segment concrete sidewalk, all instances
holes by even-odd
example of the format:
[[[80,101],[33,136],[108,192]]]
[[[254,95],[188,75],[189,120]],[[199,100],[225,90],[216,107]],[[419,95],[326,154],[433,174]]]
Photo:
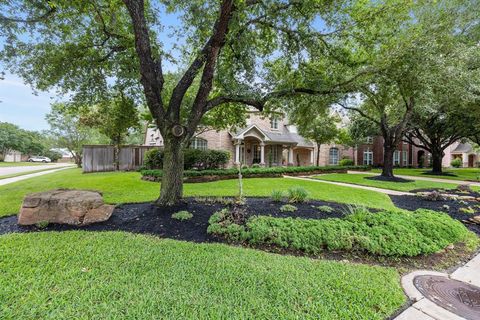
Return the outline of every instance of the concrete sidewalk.
[[[465,320],[467,319],[454,313],[438,305],[424,296],[417,288],[414,284],[415,277],[420,276],[438,276],[463,282],[467,284],[477,286],[480,292],[480,254],[477,254],[474,258],[451,274],[442,273],[433,271],[427,271],[421,270],[410,273],[402,278],[402,285],[406,294],[415,303],[394,319],[397,320]],[[479,301],[466,301],[468,302],[479,303]],[[477,317],[480,319],[480,312]]]
[[[367,186],[352,184],[347,183],[330,181],[315,179],[314,178],[302,177],[284,176],[284,178],[294,179],[306,181],[310,181],[335,185],[354,188],[366,190],[373,191],[389,195],[415,195],[412,193],[386,189],[379,188]]]
[[[60,168],[56,169],[52,169],[44,171],[34,173],[30,174],[26,174],[21,176],[15,177],[10,178],[0,179],[0,186],[1,186],[5,185],[24,180],[52,173],[71,168],[74,168],[75,166],[70,165],[68,166],[61,166]]]
[[[476,182],[460,180],[454,180],[437,178],[429,177],[409,176],[407,175],[396,175],[395,173],[395,177],[397,177],[412,180],[420,180],[427,181],[444,183],[459,184],[467,184],[472,186],[476,186],[480,187],[480,183]],[[379,173],[369,172],[349,171],[346,173],[353,174],[364,174],[375,175],[379,175]]]
[[[42,170],[47,170],[52,169],[61,168],[74,165],[71,163],[54,163],[50,164],[35,165],[21,166],[17,166],[7,167],[9,166],[4,167],[0,167],[0,177],[5,176],[24,173],[37,171]]]

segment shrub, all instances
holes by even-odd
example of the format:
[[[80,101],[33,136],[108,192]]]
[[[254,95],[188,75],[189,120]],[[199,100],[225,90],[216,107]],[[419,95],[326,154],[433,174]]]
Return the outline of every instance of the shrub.
[[[340,166],[352,166],[354,165],[354,161],[352,159],[348,158],[344,158],[340,160],[339,163]]]
[[[261,168],[261,165],[257,163],[253,163],[255,164],[252,164],[251,168]]]
[[[203,160],[201,159],[202,157],[203,151],[198,149],[188,149],[184,150],[184,168],[185,170],[189,170],[199,165],[199,163]]]
[[[278,190],[274,190],[271,192],[271,196],[270,196],[273,202],[281,202],[283,198],[284,195],[282,191]]]
[[[194,215],[187,211],[180,211],[175,213],[170,216],[174,219],[182,221],[191,219],[193,216]]]
[[[452,167],[456,168],[460,168],[462,165],[462,160],[459,158],[455,158],[457,159],[453,159],[450,164],[451,164]]]
[[[189,149],[184,150],[184,167],[187,171],[194,168],[198,170],[211,170],[218,169],[223,167],[227,164],[230,157],[230,153],[226,151],[218,150],[209,150]]]
[[[290,203],[298,203],[306,201],[306,200],[308,196],[308,191],[301,187],[292,187],[287,190],[287,197]]]
[[[245,227],[240,232],[237,225],[237,232],[242,234],[243,239],[254,245],[274,245],[294,250],[298,250],[312,254],[317,254],[325,250],[360,251],[375,255],[396,257],[405,256],[410,257],[425,254],[430,254],[438,252],[451,244],[463,242],[470,248],[478,244],[478,238],[463,225],[446,214],[423,209],[414,212],[400,211],[389,211],[371,214],[368,210],[360,209],[342,219],[337,218],[321,219],[277,218],[266,216],[253,217],[248,220]],[[226,232],[216,230],[222,234]]]
[[[290,204],[285,204],[280,207],[280,211],[283,212],[294,212],[298,210],[298,208]]]
[[[245,217],[244,212],[237,208],[231,209],[225,208],[221,210],[214,213],[209,219],[209,225],[207,229],[207,233],[212,234],[223,237],[229,240],[236,241],[244,241],[247,237],[247,233],[244,228],[242,224]]]
[[[321,205],[323,206],[319,206],[315,207],[318,208],[316,209],[322,212],[328,213],[332,213],[334,210],[333,208],[327,205]]]
[[[159,149],[155,148],[145,152],[144,158],[144,162],[143,166],[147,169],[151,170],[152,169],[161,169],[163,166],[163,161],[164,153],[163,149]]]

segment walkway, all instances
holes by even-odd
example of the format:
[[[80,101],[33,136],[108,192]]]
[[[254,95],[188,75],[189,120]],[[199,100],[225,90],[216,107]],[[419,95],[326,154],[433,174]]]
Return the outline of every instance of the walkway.
[[[395,177],[398,177],[406,179],[415,180],[420,180],[427,181],[444,183],[461,184],[467,184],[472,186],[476,186],[480,187],[480,183],[476,182],[460,180],[446,179],[437,178],[429,177],[409,176],[407,175],[399,175],[395,174]],[[346,173],[353,174],[364,174],[375,175],[379,175],[379,173],[371,172],[347,171],[349,172]]]
[[[46,170],[56,168],[61,168],[73,165],[70,163],[53,163],[51,164],[32,165],[24,166],[11,166],[13,167],[4,166],[0,167],[0,178],[3,176],[18,174],[29,172],[44,170]]]
[[[70,168],[73,168],[74,166],[70,164],[66,165],[64,165],[58,166],[58,169],[51,169],[43,171],[30,174],[27,174],[15,177],[0,179],[0,186],[6,185],[9,184],[16,182],[43,175],[48,174],[62,170]]]
[[[402,278],[402,285],[406,294],[415,303],[398,316],[395,320],[451,320],[480,319],[480,254],[479,254],[466,264],[458,269],[450,275],[432,271],[416,271],[407,275]],[[429,278],[434,279],[428,283],[430,285],[422,286],[422,279]],[[438,301],[435,302],[424,296],[425,289],[430,294],[434,296],[429,298]]]
[[[338,182],[322,180],[311,178],[300,176],[302,177],[284,176],[284,178],[297,179],[297,180],[310,181],[335,185],[354,188],[372,191],[378,192],[389,195],[415,195],[412,193],[386,189],[379,188],[359,185],[340,182]]]

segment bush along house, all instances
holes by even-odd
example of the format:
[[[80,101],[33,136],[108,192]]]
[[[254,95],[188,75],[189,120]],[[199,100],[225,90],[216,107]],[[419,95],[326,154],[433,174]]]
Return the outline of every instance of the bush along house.
[[[247,125],[243,128],[237,128],[230,130],[211,130],[199,133],[191,142],[190,147],[196,149],[226,150],[230,153],[229,167],[239,164],[250,166],[254,165],[263,166],[305,166],[316,165],[318,156],[318,162],[319,166],[339,165],[341,160],[347,158],[352,160],[355,165],[362,165],[381,166],[383,162],[383,141],[381,137],[371,137],[366,139],[365,143],[355,148],[351,148],[336,144],[322,144],[318,153],[315,144],[299,135],[295,126],[289,123],[287,118],[282,115],[268,116],[253,109],[248,111]],[[401,167],[414,166],[426,166],[428,162],[428,152],[409,144],[401,144],[395,153],[394,158],[395,165]],[[158,129],[149,127],[146,131],[144,145],[149,146],[163,146],[163,140]]]

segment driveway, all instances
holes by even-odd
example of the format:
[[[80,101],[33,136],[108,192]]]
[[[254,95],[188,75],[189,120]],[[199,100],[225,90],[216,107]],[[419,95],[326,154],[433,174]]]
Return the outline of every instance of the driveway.
[[[44,170],[56,169],[63,168],[68,166],[72,166],[72,163],[54,163],[52,164],[38,165],[26,166],[4,167],[0,167],[0,177],[8,175],[12,175],[22,173]]]

